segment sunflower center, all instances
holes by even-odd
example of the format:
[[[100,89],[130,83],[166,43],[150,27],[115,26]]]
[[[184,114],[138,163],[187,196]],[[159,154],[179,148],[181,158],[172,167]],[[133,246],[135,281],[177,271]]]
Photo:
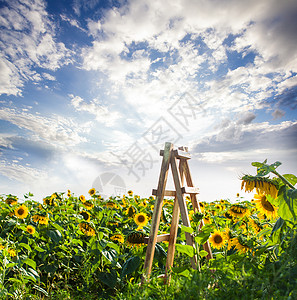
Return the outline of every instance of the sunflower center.
[[[20,208],[18,211],[19,216],[20,215],[23,215],[25,212],[23,208]]]
[[[223,240],[221,236],[219,235],[215,235],[214,240],[214,241],[216,244],[220,244]]]
[[[273,212],[274,210],[274,208],[270,202],[266,200],[266,197],[262,197],[261,199],[261,203],[264,209],[267,211]]]
[[[145,221],[145,217],[143,215],[139,215],[141,216],[138,216],[138,221],[141,223]]]

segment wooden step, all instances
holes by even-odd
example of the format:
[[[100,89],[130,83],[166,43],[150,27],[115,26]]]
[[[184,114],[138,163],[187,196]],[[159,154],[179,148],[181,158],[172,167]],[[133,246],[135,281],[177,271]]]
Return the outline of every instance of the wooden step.
[[[163,235],[158,235],[157,238],[156,242],[159,242],[157,243],[165,241],[169,241],[170,235],[171,234],[161,234]],[[149,238],[150,237],[144,237],[144,243],[146,243],[147,245]]]

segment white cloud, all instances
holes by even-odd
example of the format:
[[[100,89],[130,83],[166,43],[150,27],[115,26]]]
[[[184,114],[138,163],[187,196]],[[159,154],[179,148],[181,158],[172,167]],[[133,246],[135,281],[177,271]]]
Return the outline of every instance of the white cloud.
[[[95,116],[98,122],[103,124],[108,127],[113,126],[121,117],[120,113],[116,111],[110,111],[108,107],[100,104],[99,100],[94,99],[88,103],[85,102],[81,97],[72,95],[69,95],[72,100],[71,101],[72,106],[78,111],[84,111]]]
[[[38,181],[47,179],[47,175],[45,171],[39,170],[36,169],[28,166],[23,166],[19,164],[13,163],[9,163],[4,161],[0,161],[0,173],[5,176],[12,180],[16,180],[23,183],[27,184]]]
[[[82,142],[86,142],[85,138],[80,136],[78,132],[80,131],[79,127],[70,119],[63,118],[59,116],[53,116],[52,118],[48,118],[34,115],[29,113],[23,112],[13,109],[6,108],[2,108],[0,111],[0,119],[7,121],[17,126],[30,132],[33,139],[39,141],[43,140],[51,144],[62,145],[75,145]]]
[[[70,56],[72,53],[67,49],[63,43],[55,41],[55,26],[49,17],[46,11],[45,2],[41,0],[30,1],[26,0],[22,1],[13,0],[6,3],[6,6],[1,8],[1,16],[0,20],[1,34],[0,48],[5,58],[1,57],[1,74],[0,81],[1,93],[16,95],[20,95],[24,82],[30,80],[34,82],[40,81],[40,75],[36,74],[35,67],[45,68],[51,70],[56,70],[62,66],[71,62]]]

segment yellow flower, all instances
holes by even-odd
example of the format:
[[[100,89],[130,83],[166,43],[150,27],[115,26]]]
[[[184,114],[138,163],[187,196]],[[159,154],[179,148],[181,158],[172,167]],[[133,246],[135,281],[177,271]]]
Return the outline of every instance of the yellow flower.
[[[139,213],[135,215],[134,220],[135,222],[140,228],[146,226],[146,225],[148,222],[148,216],[144,213]]]
[[[237,249],[239,253],[245,253],[249,251],[250,249],[249,247],[242,242],[240,241],[238,237],[232,239],[232,245]]]
[[[81,213],[80,211],[80,215],[82,215],[84,220],[87,222],[91,221],[90,220],[90,216],[91,217],[90,213],[86,211],[82,211]]]
[[[260,212],[260,216],[266,215],[265,216],[269,219],[274,219],[278,216],[277,211],[277,207],[276,207],[269,202],[265,194],[256,194],[254,195],[256,207],[259,212]]]
[[[5,246],[0,243],[0,250],[2,250],[6,247]]]
[[[143,232],[137,231],[135,231],[131,233],[127,236],[127,239],[128,245],[142,245],[144,244],[144,240],[145,234]]]
[[[90,201],[85,201],[83,204],[83,205],[86,209],[91,210],[94,206],[94,204]]]
[[[135,211],[136,211],[134,207],[130,205],[127,209],[126,211],[126,215],[127,213],[128,217],[132,217],[130,218],[134,217],[135,213]]]
[[[241,188],[242,190],[245,186],[245,192],[250,192],[254,190],[256,188],[258,194],[262,193],[267,195],[271,195],[274,198],[276,198],[278,193],[277,187],[275,183],[270,179],[265,177],[257,177],[246,175],[242,177],[242,183]]]
[[[130,190],[127,192],[129,196],[132,196],[133,195],[133,191],[131,190]]]
[[[44,216],[40,216],[39,219],[39,224],[47,225],[49,220],[48,217]]]
[[[88,192],[92,197],[96,192],[95,188],[91,188]]]
[[[36,223],[42,224],[47,225],[48,223],[48,219],[47,217],[42,215],[36,214],[37,215],[33,215],[32,220]]]
[[[109,208],[116,208],[117,206],[113,201],[109,201],[105,203],[105,206]]]
[[[4,201],[8,204],[11,205],[16,205],[18,201],[18,199],[16,198],[8,198]]]
[[[16,255],[16,251],[15,250],[10,248],[9,250],[8,248],[8,253],[11,257],[15,257]]]
[[[15,209],[15,213],[16,217],[21,218],[19,219],[23,219],[26,218],[28,214],[28,210],[27,206],[23,204],[24,205],[22,205]]]
[[[124,237],[120,234],[116,234],[112,236],[111,237],[110,239],[114,241],[118,241],[120,243],[124,243]]]
[[[237,204],[235,204],[231,206],[228,212],[232,217],[239,218],[243,218],[245,216],[249,216],[249,209],[247,207]]]
[[[95,235],[95,231],[89,224],[85,222],[81,222],[80,224],[79,222],[79,228],[85,235],[89,236],[93,236]]]
[[[209,241],[213,248],[219,249],[223,247],[226,243],[227,241],[225,237],[225,234],[222,232],[215,230],[213,234],[210,236]]]
[[[79,200],[83,202],[83,204],[86,200],[84,195],[80,195],[79,198]]]
[[[28,225],[26,229],[26,231],[32,235],[34,235],[35,231],[36,231],[34,226],[30,225]]]

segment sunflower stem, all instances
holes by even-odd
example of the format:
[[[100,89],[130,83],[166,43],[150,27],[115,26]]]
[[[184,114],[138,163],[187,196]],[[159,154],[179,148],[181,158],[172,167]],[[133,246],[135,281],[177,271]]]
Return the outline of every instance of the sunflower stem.
[[[275,170],[270,172],[272,172],[272,173],[276,175],[286,184],[291,188],[294,189],[296,188],[284,177],[276,171]]]

